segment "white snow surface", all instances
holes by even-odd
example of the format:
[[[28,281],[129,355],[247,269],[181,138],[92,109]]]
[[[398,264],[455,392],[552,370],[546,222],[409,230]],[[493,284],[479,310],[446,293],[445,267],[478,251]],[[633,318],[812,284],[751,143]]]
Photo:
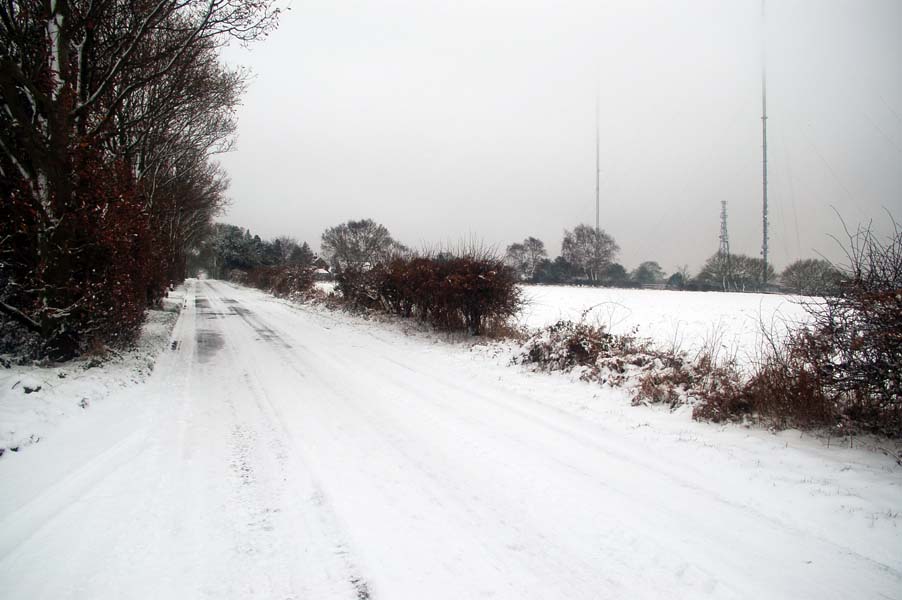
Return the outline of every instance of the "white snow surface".
[[[336,281],[314,281],[314,287],[322,291],[327,294],[334,293],[336,288]]]
[[[522,288],[525,304],[517,319],[519,324],[530,329],[538,329],[561,320],[584,321],[593,325],[599,325],[616,334],[632,333],[652,340],[659,348],[685,351],[691,356],[703,350],[713,350],[721,358],[734,358],[743,364],[759,356],[762,345],[767,343],[764,333],[778,341],[789,328],[805,322],[808,317],[800,301],[812,302],[812,298],[773,294],[704,292],[587,287],[526,285]]]
[[[40,443],[0,458],[0,586],[3,598],[319,598],[456,599],[483,598],[902,598],[902,469],[883,454],[789,431],[774,435],[761,430],[692,422],[688,411],[630,406],[624,393],[556,375],[530,373],[509,365],[503,346],[472,346],[420,331],[414,324],[370,321],[317,307],[291,305],[262,293],[217,281],[188,281],[185,306],[171,335],[176,349],[162,351],[147,382],[118,390],[77,418],[61,419]]]
[[[0,368],[0,455],[21,450],[32,444],[39,442],[67,419],[80,418],[127,387],[144,382],[153,370],[156,357],[169,342],[171,332],[184,299],[184,289],[179,289],[169,293],[162,310],[149,310],[138,342],[133,348],[121,353],[110,351],[110,355],[104,358],[91,356],[52,367],[41,367],[14,365],[10,368]]]

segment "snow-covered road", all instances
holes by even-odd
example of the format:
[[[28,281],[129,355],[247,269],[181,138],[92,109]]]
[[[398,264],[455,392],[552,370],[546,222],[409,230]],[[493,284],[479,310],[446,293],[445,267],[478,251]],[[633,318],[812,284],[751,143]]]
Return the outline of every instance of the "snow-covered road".
[[[463,348],[340,315],[286,304],[261,293],[212,280],[188,283],[187,303],[174,331],[173,346],[158,362],[151,380],[16,456],[0,459],[0,595],[4,598],[263,598],[267,599],[672,598],[902,598],[902,474],[890,459],[867,451],[826,448],[812,439],[692,423],[684,415],[628,406],[613,391],[498,365]]]

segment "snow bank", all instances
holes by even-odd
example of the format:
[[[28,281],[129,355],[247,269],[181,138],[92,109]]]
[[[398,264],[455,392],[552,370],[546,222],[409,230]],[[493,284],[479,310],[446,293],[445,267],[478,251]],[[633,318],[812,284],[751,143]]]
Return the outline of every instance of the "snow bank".
[[[169,342],[169,337],[184,299],[184,290],[180,288],[169,294],[163,303],[163,310],[149,310],[139,340],[134,348],[105,360],[95,357],[85,357],[57,366],[46,367],[16,366],[0,370],[0,456],[9,451],[17,451],[42,439],[67,419],[78,417],[97,403],[102,403],[116,391],[145,381],[152,371],[157,357]]]
[[[315,288],[321,290],[326,294],[333,293],[336,287],[336,281],[317,281],[313,284]]]

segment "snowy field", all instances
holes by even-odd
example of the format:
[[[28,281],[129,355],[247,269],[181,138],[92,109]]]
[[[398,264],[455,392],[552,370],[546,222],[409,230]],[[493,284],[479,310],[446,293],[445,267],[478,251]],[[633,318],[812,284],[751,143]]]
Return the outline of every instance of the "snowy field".
[[[694,599],[900,598],[902,591],[902,469],[888,456],[844,439],[829,443],[810,435],[692,422],[689,408],[632,407],[626,393],[557,374],[537,374],[511,365],[503,346],[458,344],[411,323],[366,319],[316,306],[290,304],[258,291],[215,281],[188,281],[183,310],[167,343],[151,342],[159,351],[152,374],[142,383],[125,385],[71,418],[50,421],[41,442],[0,457],[0,595],[5,599],[223,598],[380,600],[488,598],[509,599],[685,598]],[[59,398],[64,387],[43,388],[26,396],[39,402],[46,391]]]
[[[724,356],[733,356],[742,363],[755,357],[764,339],[762,330],[779,338],[788,326],[805,321],[805,313],[794,296],[769,294],[698,292],[558,286],[523,286],[525,304],[517,323],[530,328],[540,328],[563,319],[577,321],[583,320],[594,325],[600,325],[617,334],[635,332],[638,336],[651,339],[661,348],[682,350],[693,354],[704,348],[714,348]]]
[[[561,320],[584,321],[593,325],[599,325],[616,334],[634,333],[641,337],[651,339],[659,348],[681,350],[693,355],[704,348],[716,351],[721,358],[732,357],[743,364],[759,355],[760,346],[766,342],[763,331],[777,339],[790,327],[805,322],[806,316],[797,296],[749,293],[689,292],[684,291],[525,285],[522,289],[525,304],[515,321],[518,325],[531,329],[539,329]],[[317,287],[327,293],[334,292],[335,282],[317,282]]]

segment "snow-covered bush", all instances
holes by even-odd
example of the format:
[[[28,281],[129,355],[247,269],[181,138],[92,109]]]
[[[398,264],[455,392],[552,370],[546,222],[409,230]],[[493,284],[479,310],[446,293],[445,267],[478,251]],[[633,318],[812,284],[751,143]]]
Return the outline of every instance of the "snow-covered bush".
[[[523,362],[535,364],[543,370],[554,371],[568,371],[578,367],[584,367],[581,377],[586,380],[609,380],[612,374],[622,375],[626,370],[624,357],[636,355],[640,345],[633,336],[616,336],[599,327],[568,321],[560,321],[535,334],[527,340],[522,358]]]
[[[651,342],[637,337],[634,333],[615,336],[604,329],[581,322],[561,321],[534,333],[525,343],[517,361],[544,371],[577,372],[580,379],[627,390],[630,394],[633,404],[668,404],[671,408],[684,404],[693,404],[729,393],[739,385],[740,377],[738,370],[731,363],[719,364],[711,358],[711,354],[702,353],[694,360],[679,351],[657,349]]]

